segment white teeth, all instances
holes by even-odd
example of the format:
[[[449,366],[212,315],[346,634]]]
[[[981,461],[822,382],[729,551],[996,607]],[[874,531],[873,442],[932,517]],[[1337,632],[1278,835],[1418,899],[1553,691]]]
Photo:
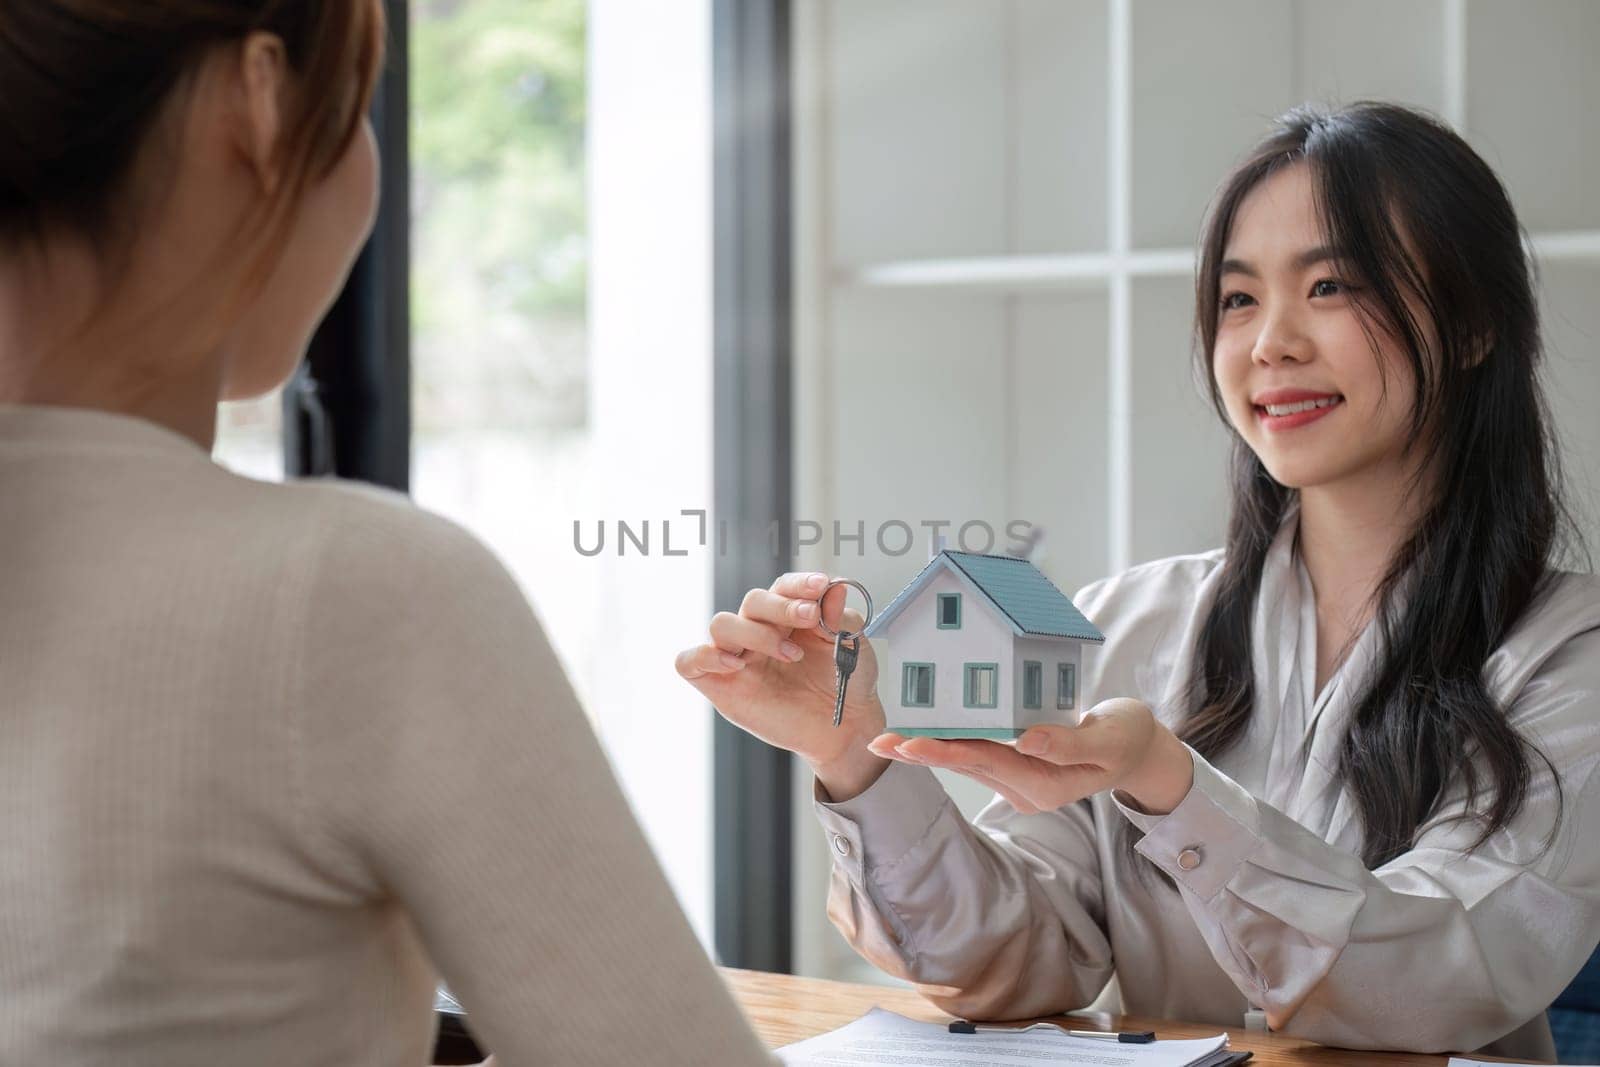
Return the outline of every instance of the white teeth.
[[[1281,416],[1314,409],[1328,407],[1338,401],[1339,397],[1327,397],[1319,399],[1302,401],[1290,404],[1269,404],[1264,406],[1270,416]]]

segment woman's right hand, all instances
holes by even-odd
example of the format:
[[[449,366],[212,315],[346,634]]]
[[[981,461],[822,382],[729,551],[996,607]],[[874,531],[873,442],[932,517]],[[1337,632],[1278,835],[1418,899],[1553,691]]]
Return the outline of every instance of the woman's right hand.
[[[870,642],[861,638],[857,663],[849,681],[843,720],[837,729],[832,722],[837,691],[833,639],[818,626],[819,612],[831,629],[862,630],[861,615],[845,606],[848,586],[834,586],[818,604],[828,576],[805,572],[782,575],[767,589],[751,589],[745,596],[738,613],[720,612],[709,622],[709,643],[684,650],[675,658],[677,672],[703,693],[726,719],[769,744],[797,753],[808,762],[834,801],[847,799],[869,786],[888,764],[865,746],[884,731],[885,715],[876,694],[877,666]]]

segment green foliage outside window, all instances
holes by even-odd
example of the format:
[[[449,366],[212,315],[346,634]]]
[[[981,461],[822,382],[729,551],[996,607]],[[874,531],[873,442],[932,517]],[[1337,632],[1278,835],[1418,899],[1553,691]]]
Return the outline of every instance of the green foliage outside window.
[[[419,0],[411,6],[411,114],[413,251],[412,302],[417,424],[422,434],[462,428],[557,432],[582,428],[585,408],[585,319],[587,267],[585,180],[585,3],[577,0]]]

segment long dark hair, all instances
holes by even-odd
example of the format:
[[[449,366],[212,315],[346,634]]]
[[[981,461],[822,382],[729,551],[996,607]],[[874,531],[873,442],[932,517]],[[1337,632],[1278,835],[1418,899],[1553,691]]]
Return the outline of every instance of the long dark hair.
[[[1363,102],[1335,110],[1303,106],[1290,110],[1221,185],[1204,225],[1196,280],[1196,357],[1219,415],[1232,428],[1210,367],[1218,328],[1221,260],[1239,204],[1255,186],[1287,165],[1308,164],[1324,233],[1364,283],[1355,293],[1367,321],[1402,341],[1416,379],[1411,435],[1436,488],[1412,534],[1396,552],[1374,598],[1381,645],[1369,683],[1355,703],[1336,772],[1353,797],[1364,832],[1363,861],[1374,868],[1408,849],[1446,787],[1459,781],[1481,830],[1477,845],[1519,814],[1540,754],[1511,727],[1480,679],[1484,662],[1542,589],[1563,534],[1577,535],[1561,500],[1555,446],[1537,372],[1542,352],[1533,274],[1510,198],[1491,169],[1456,133],[1432,117],[1391,103]],[[1252,713],[1251,618],[1266,553],[1296,493],[1276,482],[1240,436],[1233,431],[1232,503],[1220,589],[1199,636],[1187,714],[1177,733],[1203,756],[1215,757],[1240,742]],[[1437,349],[1430,352],[1424,325],[1407,310],[1409,292],[1436,329]]]

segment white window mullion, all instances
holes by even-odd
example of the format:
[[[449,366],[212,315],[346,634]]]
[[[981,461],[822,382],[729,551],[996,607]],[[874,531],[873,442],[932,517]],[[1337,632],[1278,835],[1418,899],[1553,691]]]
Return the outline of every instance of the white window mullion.
[[[1108,505],[1110,569],[1114,574],[1128,568],[1131,558],[1132,489],[1131,332],[1131,280],[1129,260],[1131,249],[1131,0],[1109,0],[1108,184],[1109,330],[1108,406],[1109,410],[1108,475]]]

